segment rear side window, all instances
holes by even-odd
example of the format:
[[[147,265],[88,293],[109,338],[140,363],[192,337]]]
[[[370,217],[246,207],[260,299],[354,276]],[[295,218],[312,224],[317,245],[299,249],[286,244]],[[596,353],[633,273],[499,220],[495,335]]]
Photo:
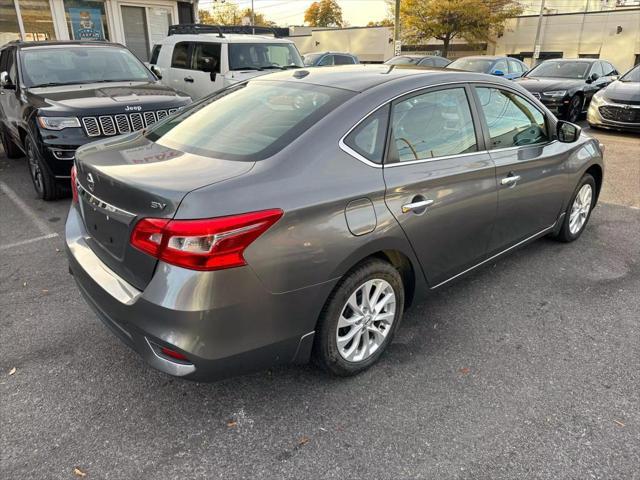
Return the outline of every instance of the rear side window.
[[[608,76],[617,75],[618,73],[616,69],[609,63],[607,62],[603,62],[604,76]]]
[[[405,162],[473,152],[478,151],[474,126],[467,96],[464,88],[453,88],[421,94],[399,102],[393,106],[391,126],[392,126],[392,139],[389,156],[391,162]]]
[[[523,71],[520,63],[514,60],[508,60],[509,67],[510,73],[520,73]]]
[[[499,89],[486,87],[478,87],[476,89],[489,130],[490,138],[490,149],[506,148],[544,143],[548,141],[548,136],[544,116],[538,109],[522,97],[511,92]]]
[[[427,57],[428,58],[421,59],[418,63],[418,65],[423,66],[434,66],[434,61],[431,59]]]
[[[330,66],[334,65],[334,56],[332,55],[326,55],[319,61],[318,66]]]
[[[389,113],[389,105],[379,109],[364,120],[345,138],[344,143],[350,148],[363,157],[375,163],[382,163],[386,136]]]
[[[176,68],[187,69],[191,69],[190,64],[189,49],[190,45],[189,42],[178,42],[174,47],[172,55],[171,67]]]
[[[149,65],[153,65],[157,64],[158,59],[161,47],[161,45],[154,45],[151,53],[151,57],[149,61]]]
[[[504,60],[498,60],[494,65],[491,71],[493,72],[500,71],[504,73],[508,72],[507,62]]]
[[[301,135],[326,115],[353,95],[350,91],[302,83],[256,80],[222,91],[214,96],[184,109],[180,113],[154,126],[147,135],[149,139],[163,146],[189,153],[217,158],[252,161],[263,159],[276,153]]]

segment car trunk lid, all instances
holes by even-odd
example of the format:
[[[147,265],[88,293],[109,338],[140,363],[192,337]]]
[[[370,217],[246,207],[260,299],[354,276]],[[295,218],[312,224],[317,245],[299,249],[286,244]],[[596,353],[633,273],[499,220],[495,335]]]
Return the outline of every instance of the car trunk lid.
[[[221,160],[186,153],[159,145],[137,134],[98,142],[77,151],[76,159],[79,205],[88,236],[87,242],[97,256],[110,268],[133,286],[142,290],[150,281],[157,263],[155,258],[131,246],[129,240],[133,229],[138,220],[145,217],[172,218],[185,195],[195,189],[244,174],[252,168],[253,162]]]

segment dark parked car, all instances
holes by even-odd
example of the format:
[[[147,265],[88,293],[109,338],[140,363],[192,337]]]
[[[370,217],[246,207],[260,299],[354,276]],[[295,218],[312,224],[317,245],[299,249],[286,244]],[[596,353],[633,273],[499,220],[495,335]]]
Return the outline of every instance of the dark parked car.
[[[377,65],[279,72],[232,86],[137,134],[95,142],[78,150],[73,181],[75,195],[66,224],[66,244],[70,268],[82,294],[107,326],[156,368],[173,375],[208,380],[288,362],[305,362],[312,356],[322,366],[338,375],[354,374],[374,364],[389,344],[406,308],[419,297],[541,236],[552,235],[565,242],[576,240],[584,230],[599,193],[603,174],[602,147],[573,124],[558,120],[520,86],[500,78],[457,71],[399,68]]]
[[[589,106],[587,117],[590,126],[595,127],[608,128],[621,130],[640,131],[640,65],[637,65],[624,75],[603,89],[594,94]]]
[[[450,63],[447,68],[463,70],[473,72],[484,73],[503,77],[512,80],[521,77],[528,69],[527,65],[515,58],[500,56],[469,56],[457,59]]]
[[[618,74],[616,68],[608,62],[594,59],[556,59],[544,61],[529,71],[525,76],[518,80],[519,84],[529,91],[554,113],[560,117],[572,122],[577,121],[582,113],[586,111],[593,95],[613,81]]]
[[[190,98],[176,93],[173,89],[160,85],[155,77],[131,52],[121,45],[97,42],[12,42],[0,49],[0,135],[6,156],[16,158],[26,154],[32,180],[38,196],[46,200],[55,199],[64,191],[61,182],[67,190],[75,152],[78,147],[101,137],[127,133],[144,128],[191,102]]]
[[[408,65],[430,67],[445,67],[452,62],[444,57],[433,55],[422,56],[412,55],[401,55],[399,56],[395,56],[384,62],[384,64],[391,65]]]
[[[316,66],[352,65],[360,63],[359,62],[358,58],[353,54],[341,52],[317,52],[313,53],[308,53],[303,56],[303,65],[309,67]]]

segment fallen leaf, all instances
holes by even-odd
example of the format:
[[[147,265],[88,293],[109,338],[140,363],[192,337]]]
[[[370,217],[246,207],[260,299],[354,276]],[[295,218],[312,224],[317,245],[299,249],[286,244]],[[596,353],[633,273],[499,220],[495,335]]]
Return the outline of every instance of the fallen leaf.
[[[9,371],[8,375],[11,376],[15,374],[16,372],[16,367],[14,367]]]
[[[56,252],[60,252],[60,249],[58,248],[55,249]]]
[[[74,467],[73,472],[73,474],[79,477],[84,477],[88,474],[79,468],[78,467]]]
[[[236,427],[237,426],[237,422],[234,420],[229,420],[227,423],[227,427],[232,428]]]
[[[47,293],[50,291],[47,289],[43,289],[42,291],[43,293]]]
[[[298,445],[301,446],[306,445],[310,440],[308,437],[304,436],[298,440]]]
[[[470,369],[467,367],[462,367],[464,368],[460,368],[459,372],[464,375],[466,375],[470,373]]]
[[[26,287],[27,286],[27,282],[24,282],[23,285],[23,287]]]
[[[617,420],[614,420],[615,423],[621,427],[625,427],[625,424]]]

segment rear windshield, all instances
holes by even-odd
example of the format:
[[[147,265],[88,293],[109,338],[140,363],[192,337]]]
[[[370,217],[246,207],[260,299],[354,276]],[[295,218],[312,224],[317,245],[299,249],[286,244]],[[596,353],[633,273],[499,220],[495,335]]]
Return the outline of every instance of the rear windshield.
[[[67,46],[61,47],[43,47],[29,48],[21,50],[22,81],[26,87],[48,86],[102,82],[137,81],[151,81],[152,77],[144,65],[128,49],[112,46]]]
[[[204,156],[237,160],[256,161],[275,154],[331,111],[352,96],[353,92],[334,88],[288,82],[254,81],[229,88],[188,107],[181,113],[155,125],[146,135],[149,139],[169,148]]]
[[[303,62],[297,49],[294,44],[284,43],[269,44],[263,43],[253,44],[249,43],[229,43],[229,70],[245,70],[254,69],[258,70],[272,68],[303,67]]]

